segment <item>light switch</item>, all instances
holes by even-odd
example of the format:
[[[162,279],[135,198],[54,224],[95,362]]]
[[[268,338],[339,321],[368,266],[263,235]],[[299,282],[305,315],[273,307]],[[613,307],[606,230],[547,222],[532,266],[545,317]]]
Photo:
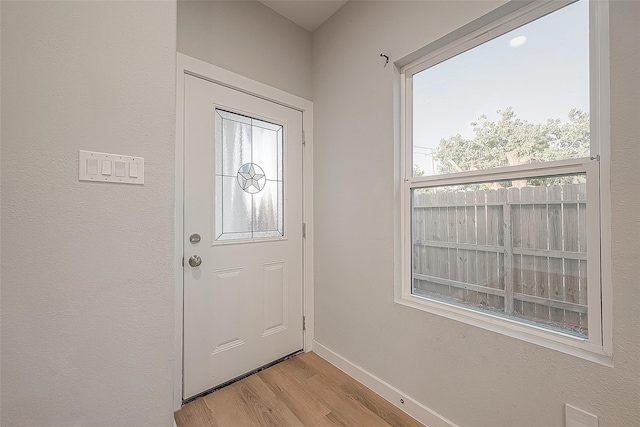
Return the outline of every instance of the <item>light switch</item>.
[[[102,160],[101,165],[101,171],[102,175],[104,175],[108,176],[112,174],[112,164],[110,160]]]
[[[129,176],[132,178],[137,178],[138,176],[138,164],[136,163],[130,163],[129,166]]]
[[[118,177],[124,177],[125,175],[125,166],[126,166],[125,162],[121,161],[116,161],[115,164],[115,176]]]
[[[144,185],[145,165],[144,158],[125,155],[79,150],[78,165],[78,177],[80,181],[90,181],[104,183],[125,184]]]
[[[97,175],[98,173],[98,160],[96,159],[87,159],[86,164],[86,170],[88,175]]]

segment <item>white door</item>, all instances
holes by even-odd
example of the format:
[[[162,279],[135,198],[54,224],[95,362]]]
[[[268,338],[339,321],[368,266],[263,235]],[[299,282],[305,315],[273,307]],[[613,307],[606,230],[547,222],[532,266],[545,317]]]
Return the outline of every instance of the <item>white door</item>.
[[[302,197],[302,112],[202,79],[187,75],[185,81],[184,142],[184,385],[183,398],[188,398],[219,385],[303,348]]]

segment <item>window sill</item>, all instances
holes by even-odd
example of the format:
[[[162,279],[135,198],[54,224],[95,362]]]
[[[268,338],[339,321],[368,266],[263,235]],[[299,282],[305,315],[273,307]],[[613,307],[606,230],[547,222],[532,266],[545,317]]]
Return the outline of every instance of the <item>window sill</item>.
[[[609,367],[614,367],[612,355],[606,353],[602,347],[591,343],[587,340],[556,332],[532,325],[522,323],[505,318],[475,311],[461,307],[408,294],[403,294],[395,298],[396,303],[467,324],[524,341]]]

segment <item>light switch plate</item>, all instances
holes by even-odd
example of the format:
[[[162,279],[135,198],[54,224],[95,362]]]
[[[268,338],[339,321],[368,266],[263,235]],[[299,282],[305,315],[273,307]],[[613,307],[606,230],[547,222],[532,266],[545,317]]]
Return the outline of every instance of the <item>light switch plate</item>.
[[[144,158],[122,155],[79,150],[79,181],[86,181],[144,185]],[[123,173],[131,170],[137,171],[135,174]],[[100,169],[98,174],[98,164]],[[124,168],[121,167],[124,163]]]
[[[589,413],[573,406],[565,403],[565,427],[598,427],[598,420],[597,416]]]

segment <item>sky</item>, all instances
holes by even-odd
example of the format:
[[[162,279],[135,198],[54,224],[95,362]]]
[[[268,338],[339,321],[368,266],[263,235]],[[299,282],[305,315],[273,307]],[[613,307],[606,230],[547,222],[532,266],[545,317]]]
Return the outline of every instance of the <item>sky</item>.
[[[589,112],[589,9],[587,0],[581,0],[418,73],[413,76],[413,107],[414,123],[413,127],[414,163],[424,170],[426,175],[433,174],[432,154],[441,139],[459,134],[468,138],[473,136],[471,123],[484,113],[490,121],[499,118],[497,111],[511,106],[519,118],[535,123],[543,123],[552,118],[567,121],[567,114],[573,107]]]

